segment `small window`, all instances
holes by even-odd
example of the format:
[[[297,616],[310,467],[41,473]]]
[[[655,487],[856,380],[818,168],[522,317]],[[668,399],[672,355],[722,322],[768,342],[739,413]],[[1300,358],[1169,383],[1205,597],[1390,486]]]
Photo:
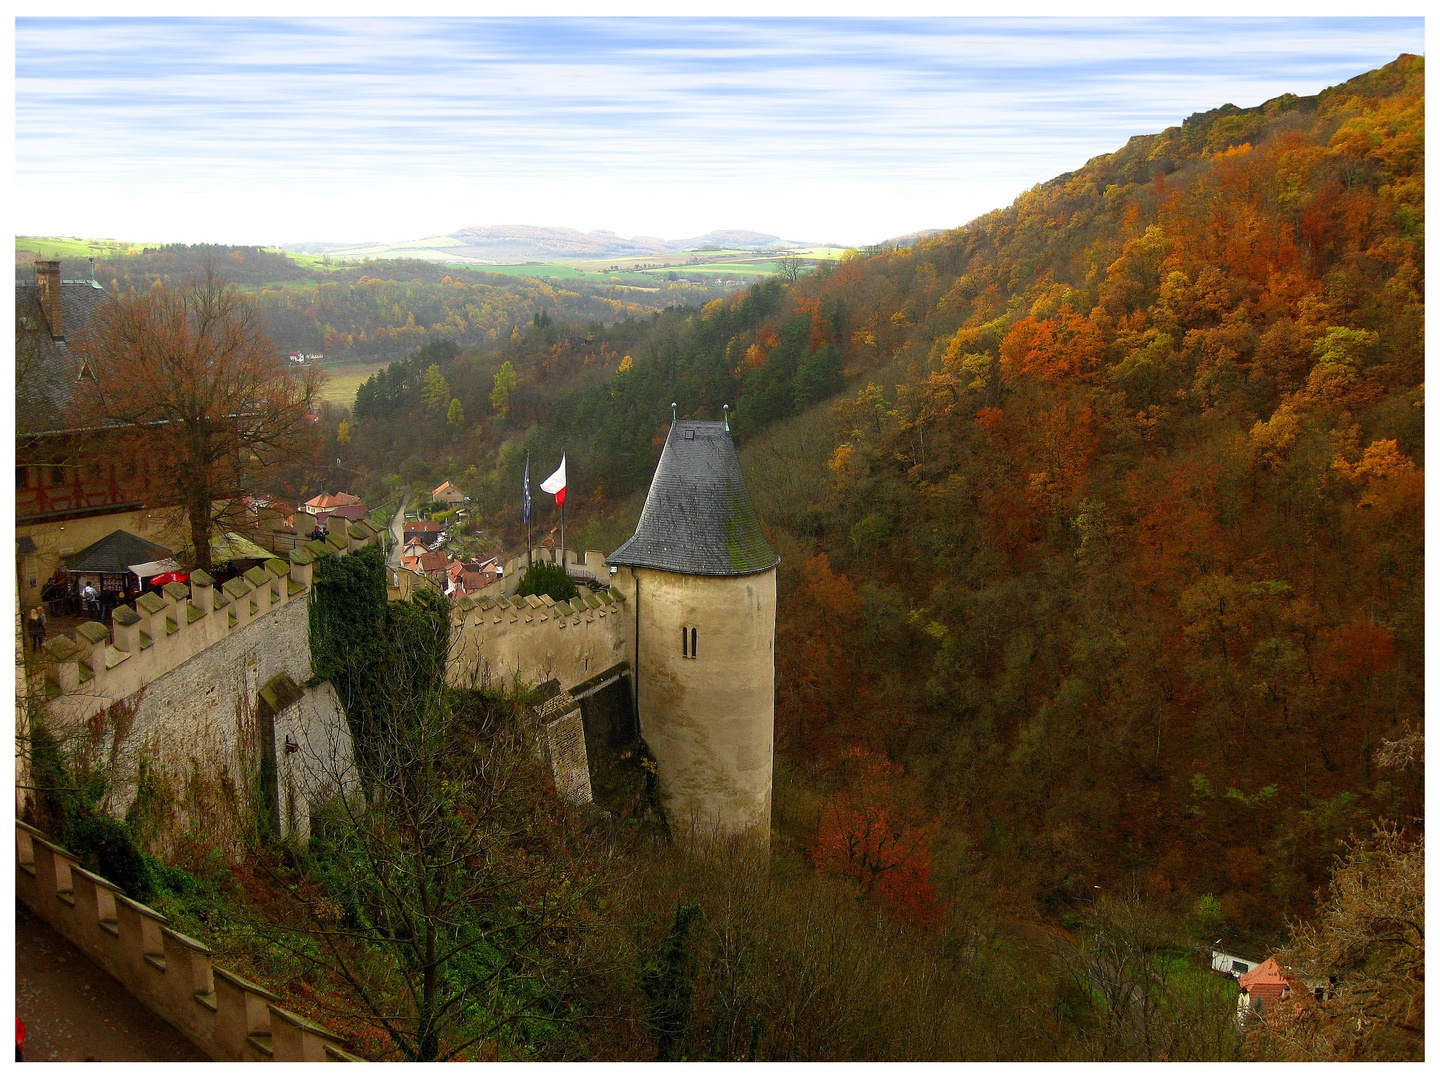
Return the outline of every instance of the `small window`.
[[[698,641],[698,629],[694,627],[682,627],[681,635],[682,643],[682,656],[691,659],[696,658]]]
[[[28,467],[24,466],[16,466],[16,485],[17,489],[25,489],[29,487]]]
[[[56,485],[65,483],[65,467],[57,465],[51,465],[50,472],[51,482]]]

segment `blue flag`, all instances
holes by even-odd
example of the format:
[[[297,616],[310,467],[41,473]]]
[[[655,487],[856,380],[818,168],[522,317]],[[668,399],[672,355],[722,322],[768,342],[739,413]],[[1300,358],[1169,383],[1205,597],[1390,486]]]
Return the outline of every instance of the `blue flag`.
[[[529,455],[527,454],[524,477],[523,494],[524,492],[524,522],[528,525],[530,521],[531,506],[529,478]]]

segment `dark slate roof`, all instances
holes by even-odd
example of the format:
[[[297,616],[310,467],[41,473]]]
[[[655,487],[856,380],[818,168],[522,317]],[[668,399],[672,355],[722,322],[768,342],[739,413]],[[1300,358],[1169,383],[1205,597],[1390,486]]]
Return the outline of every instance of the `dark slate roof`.
[[[609,556],[608,563],[707,576],[736,576],[762,572],[780,561],[766,541],[745,484],[734,445],[723,421],[677,421],[671,428],[634,535]]]
[[[95,573],[123,573],[132,565],[149,562],[171,557],[173,553],[168,549],[122,530],[116,530],[95,543],[64,559],[66,570]]]
[[[104,290],[92,281],[66,281],[60,284],[65,340],[54,340],[40,302],[38,284],[17,284],[15,296],[16,339],[16,431],[22,435],[71,430],[79,427],[72,405],[73,388],[80,372],[81,360],[70,346],[88,326],[106,297]]]

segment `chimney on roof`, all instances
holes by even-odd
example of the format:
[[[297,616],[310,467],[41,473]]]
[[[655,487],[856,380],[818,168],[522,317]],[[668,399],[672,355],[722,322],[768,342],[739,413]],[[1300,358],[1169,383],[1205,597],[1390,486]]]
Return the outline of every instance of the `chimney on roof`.
[[[64,340],[64,332],[60,278],[60,264],[58,260],[37,260],[36,268],[41,307],[54,340]]]

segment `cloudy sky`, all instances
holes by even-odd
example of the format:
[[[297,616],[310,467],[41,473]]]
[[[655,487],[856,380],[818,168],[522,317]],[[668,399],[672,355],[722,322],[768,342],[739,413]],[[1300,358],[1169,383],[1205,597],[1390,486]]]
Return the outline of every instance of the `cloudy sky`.
[[[758,230],[791,239],[859,245],[926,228],[952,227],[1012,201],[1021,191],[1125,143],[1226,103],[1250,107],[1285,92],[1311,94],[1390,61],[1402,52],[1424,52],[1420,18],[1097,19],[851,18],[413,18],[293,19],[265,18],[20,18],[16,22],[15,232],[185,242],[397,241],[492,224],[558,225],[678,239],[725,227]]]

